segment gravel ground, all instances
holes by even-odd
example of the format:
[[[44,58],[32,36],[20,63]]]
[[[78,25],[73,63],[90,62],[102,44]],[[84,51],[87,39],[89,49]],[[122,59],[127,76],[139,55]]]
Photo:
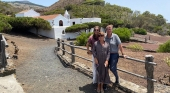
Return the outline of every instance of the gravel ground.
[[[19,56],[18,54],[19,59],[14,61],[16,65],[16,77],[19,83],[21,83],[23,88],[26,93],[68,93],[66,92],[73,93],[96,93],[96,90],[94,90],[95,87],[91,84],[92,80],[92,79],[77,71],[70,68],[65,68],[54,53],[54,48],[56,45],[56,40],[43,38],[28,37],[20,35],[18,36],[14,35],[4,34],[8,41],[9,45],[11,41],[15,41],[16,44],[19,48]],[[118,90],[110,89],[105,92],[107,93],[122,93],[122,91]],[[10,45],[9,51],[12,55],[13,50],[12,45]]]

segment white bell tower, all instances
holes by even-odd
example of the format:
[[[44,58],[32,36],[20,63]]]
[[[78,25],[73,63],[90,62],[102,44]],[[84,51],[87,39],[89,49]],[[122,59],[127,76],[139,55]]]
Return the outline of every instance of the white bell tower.
[[[66,9],[64,16],[64,17],[68,19],[68,23],[70,27],[70,15]]]

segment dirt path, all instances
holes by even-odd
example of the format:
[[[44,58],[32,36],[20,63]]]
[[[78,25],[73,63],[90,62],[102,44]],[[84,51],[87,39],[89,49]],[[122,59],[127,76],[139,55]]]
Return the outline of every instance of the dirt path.
[[[21,83],[23,88],[26,93],[65,93],[69,92],[72,93],[95,93],[94,87],[91,83],[92,79],[77,71],[70,68],[65,68],[54,53],[54,48],[56,44],[55,40],[51,39],[45,39],[31,38],[20,36],[16,36],[5,34],[5,37],[10,40],[8,40],[9,45],[11,41],[14,41],[19,48],[19,59],[14,61],[16,65],[16,77],[20,84]],[[110,93],[114,92],[119,93],[123,93],[121,92],[110,89],[105,93]],[[9,52],[13,53],[12,45],[10,45]]]

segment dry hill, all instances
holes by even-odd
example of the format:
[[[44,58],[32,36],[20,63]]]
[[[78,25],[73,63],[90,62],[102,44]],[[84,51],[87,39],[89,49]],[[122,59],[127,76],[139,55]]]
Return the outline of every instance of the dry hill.
[[[77,4],[79,5],[83,3],[85,0],[60,0],[58,1],[52,5],[46,8],[42,9],[37,9],[38,12],[42,12],[54,10],[58,8],[62,9],[63,8],[68,5]]]

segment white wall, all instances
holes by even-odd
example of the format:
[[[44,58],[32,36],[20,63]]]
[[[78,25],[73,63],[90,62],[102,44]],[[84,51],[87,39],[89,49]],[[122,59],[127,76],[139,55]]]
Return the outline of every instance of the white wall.
[[[77,18],[73,19],[70,19],[70,26],[74,25],[73,24],[74,21],[76,25],[77,24],[82,24],[82,18]]]
[[[74,21],[75,23],[76,24],[80,24],[90,22],[97,22],[101,23],[101,18],[73,18],[75,19],[70,19],[70,26],[74,25],[73,24]]]
[[[63,29],[65,32],[66,26],[64,27],[57,27],[53,26],[51,30],[46,30],[40,29],[38,30],[38,34],[44,36],[55,39],[61,38],[59,39],[65,39],[65,34],[62,34]],[[36,34],[36,30],[37,29],[34,28],[30,29],[30,32],[34,33],[35,34]]]
[[[22,13],[18,13],[14,15],[17,17],[33,17],[40,16],[40,13],[38,13],[32,9],[30,10]]]
[[[44,36],[51,38],[55,38],[54,33],[54,29],[53,28],[50,30],[46,30],[40,29],[38,30],[38,34]],[[36,30],[37,29],[34,28],[30,29],[30,33],[31,32],[35,34],[36,34]]]
[[[14,17],[24,17],[24,13],[18,13],[14,15],[16,16]]]
[[[33,17],[40,16],[40,13],[38,13],[32,9],[24,13],[24,17]]]
[[[66,33],[65,35],[65,39],[75,39],[78,35],[79,37],[79,33]]]
[[[57,26],[52,27],[54,28],[55,39],[59,39],[58,38],[62,39],[66,39],[65,34],[62,34],[63,30],[65,33],[65,29],[69,26],[62,26],[64,27],[60,26],[60,27]]]
[[[83,18],[82,21],[82,23],[93,22],[97,22],[101,23],[101,18]]]
[[[63,26],[69,26],[70,25],[68,21],[69,21],[69,20],[65,18],[65,17],[60,14],[54,19],[52,20],[54,20],[54,24],[55,26],[59,26],[59,21],[62,20],[63,22]]]

